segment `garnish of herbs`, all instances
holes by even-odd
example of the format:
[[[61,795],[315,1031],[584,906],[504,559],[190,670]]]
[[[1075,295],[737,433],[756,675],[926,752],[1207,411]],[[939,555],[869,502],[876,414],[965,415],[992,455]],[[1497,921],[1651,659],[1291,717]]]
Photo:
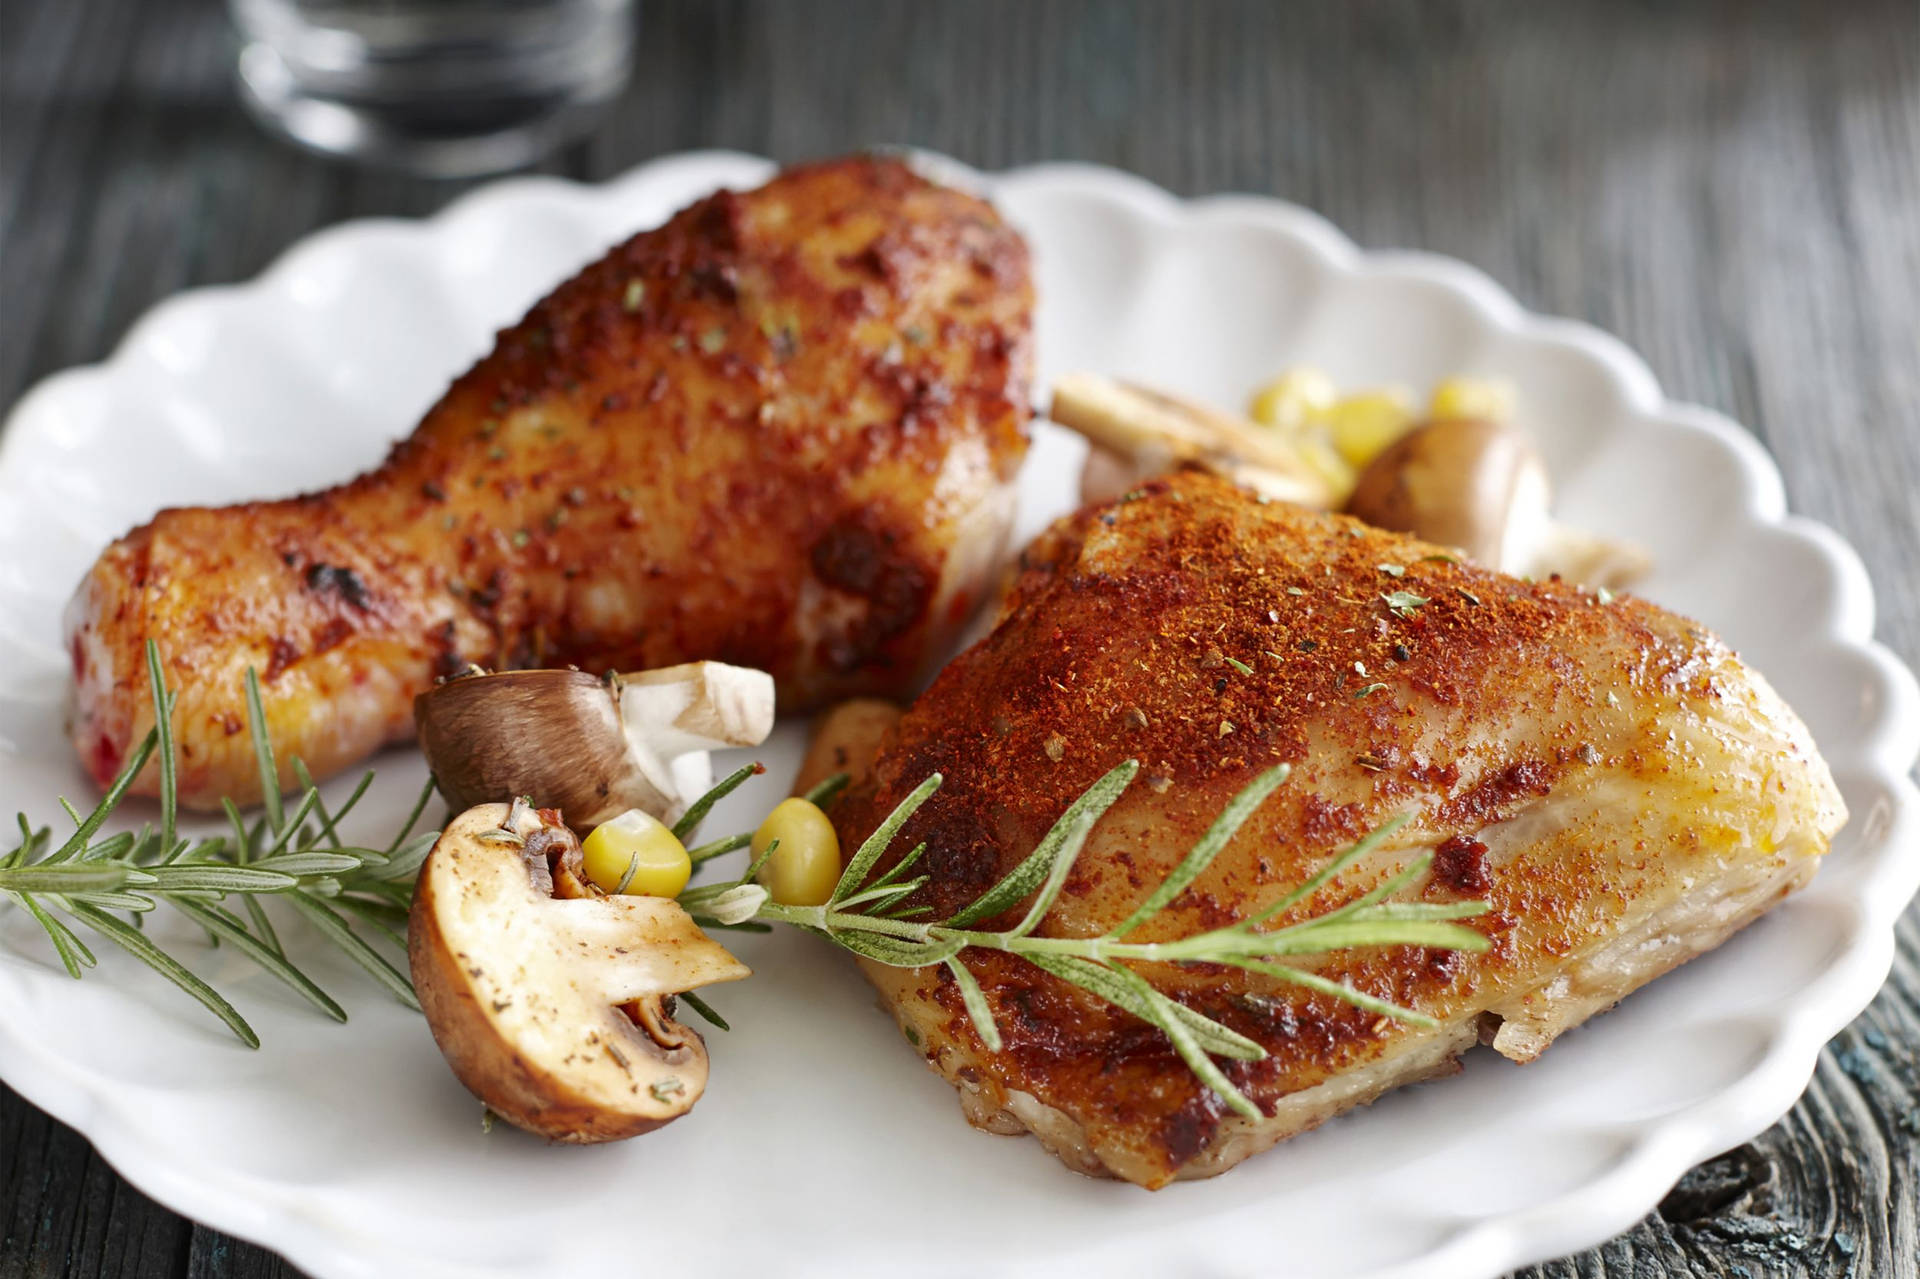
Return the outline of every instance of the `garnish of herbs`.
[[[907,821],[943,783],[935,773],[913,790],[854,852],[825,905],[781,906],[754,879],[766,853],[735,879],[687,887],[677,900],[703,927],[759,930],[776,923],[801,928],[868,960],[895,967],[943,966],[951,973],[977,1034],[991,1052],[1003,1042],[985,994],[964,960],[969,949],[1005,951],[1157,1027],[1196,1076],[1242,1116],[1260,1113],[1213,1059],[1255,1061],[1267,1055],[1258,1043],[1160,992],[1129,965],[1142,962],[1220,964],[1310,989],[1407,1024],[1432,1025],[1431,1018],[1284,961],[1292,957],[1356,948],[1406,945],[1480,951],[1489,945],[1484,935],[1457,922],[1486,912],[1485,901],[1438,903],[1387,900],[1424,875],[1432,854],[1423,854],[1357,899],[1283,927],[1268,927],[1277,916],[1312,898],[1344,869],[1384,844],[1407,820],[1390,819],[1339,853],[1312,877],[1248,920],[1182,938],[1147,942],[1129,939],[1192,885],[1290,771],[1284,763],[1259,774],[1229,802],[1188,853],[1125,920],[1097,937],[1037,937],[1093,827],[1133,782],[1139,765],[1127,760],[1076,797],[1028,856],[974,901],[940,922],[910,900],[931,878],[911,873],[927,849],[920,843],[877,876],[873,873]],[[20,844],[0,858],[0,892],[27,911],[46,932],[68,972],[77,978],[97,961],[68,919],[130,952],[200,1001],[251,1047],[259,1037],[226,999],[143,933],[141,918],[164,902],[200,925],[213,945],[230,944],[338,1021],[347,1013],[291,959],[264,907],[279,898],[403,1002],[418,1008],[409,980],[376,943],[402,947],[413,878],[439,833],[413,833],[434,791],[428,782],[402,829],[382,848],[347,845],[336,831],[374,779],[368,771],[337,812],[329,812],[302,762],[291,765],[301,788],[290,804],[282,796],[257,682],[249,670],[245,700],[266,803],[251,825],[226,801],[230,834],[190,839],[178,834],[172,708],[157,649],[146,650],[156,723],[92,811],[84,816],[61,800],[76,829],[54,848],[51,831],[19,817]],[[158,758],[160,823],[112,835],[99,834],[141,770]],[[759,771],[750,765],[725,778],[692,805],[673,829],[691,836],[713,805]],[[698,863],[747,846],[745,834],[711,841],[692,850]],[[830,804],[846,781],[836,776],[807,795],[817,803]],[[1026,902],[1015,924],[998,930],[978,927]],[[725,1022],[703,1001],[681,998],[724,1030]]]

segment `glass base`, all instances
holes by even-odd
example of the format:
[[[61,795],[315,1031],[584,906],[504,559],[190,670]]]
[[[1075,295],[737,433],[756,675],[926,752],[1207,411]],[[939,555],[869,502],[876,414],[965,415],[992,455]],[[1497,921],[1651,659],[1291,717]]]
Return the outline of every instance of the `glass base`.
[[[243,47],[238,64],[238,86],[243,105],[269,129],[313,151],[431,177],[454,178],[487,175],[525,166],[557,147],[583,136],[624,86],[624,74],[576,84],[563,93],[490,101],[469,111],[427,110],[401,103],[353,100],[306,89],[274,47],[256,40]]]

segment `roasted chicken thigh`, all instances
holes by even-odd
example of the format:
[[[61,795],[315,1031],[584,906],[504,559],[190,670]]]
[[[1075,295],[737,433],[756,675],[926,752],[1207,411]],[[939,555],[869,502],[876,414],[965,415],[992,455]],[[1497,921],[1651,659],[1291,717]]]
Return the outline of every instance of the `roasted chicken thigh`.
[[[1452,561],[1439,547],[1258,497],[1223,480],[1190,471],[1062,520],[1028,550],[997,629],[950,665],[887,735],[871,770],[836,810],[843,844],[860,839],[930,772],[946,779],[893,845],[927,844],[920,901],[942,919],[1016,866],[1076,795],[1123,759],[1140,761],[1139,778],[1094,830],[1040,936],[1097,936],[1128,916],[1255,773],[1282,762],[1293,771],[1196,882],[1129,940],[1171,940],[1249,917],[1285,896],[1361,835],[1403,812],[1412,819],[1376,851],[1274,922],[1279,927],[1359,896],[1429,850],[1432,870],[1407,893],[1432,902],[1485,898],[1492,910],[1470,922],[1492,941],[1485,953],[1396,947],[1336,952],[1308,961],[1322,975],[1436,1019],[1422,1029],[1270,977],[1218,966],[1139,965],[1159,990],[1262,1044],[1265,1060],[1220,1063],[1265,1117],[1239,1118],[1189,1072],[1160,1031],[1002,951],[966,951],[1005,1041],[997,1053],[980,1042],[947,970],[865,967],[912,1042],[958,1089],[969,1120],[997,1132],[1030,1130],[1071,1168],[1154,1186],[1209,1175],[1398,1084],[1445,1073],[1477,1041],[1521,1062],[1643,983],[1714,946],[1808,880],[1846,814],[1804,725],[1759,676],[1702,627],[1647,603],[1550,581],[1530,583]]]
[[[80,586],[66,618],[76,692],[71,735],[88,771],[104,785],[152,723],[142,647],[157,640],[178,703],[179,795],[194,806],[258,797],[241,694],[244,670],[254,667],[283,765],[297,755],[322,776],[413,732],[413,695],[465,664],[635,669],[708,658],[771,671],[786,709],[863,693],[908,694],[950,646],[1000,562],[1029,415],[1031,289],[1025,244],[984,202],[925,180],[894,159],[855,158],[790,170],[750,193],[719,192],[614,249],[543,299],[450,389],[378,469],[325,493],[226,508],[169,509],[107,548]],[[153,791],[153,767],[134,789]]]

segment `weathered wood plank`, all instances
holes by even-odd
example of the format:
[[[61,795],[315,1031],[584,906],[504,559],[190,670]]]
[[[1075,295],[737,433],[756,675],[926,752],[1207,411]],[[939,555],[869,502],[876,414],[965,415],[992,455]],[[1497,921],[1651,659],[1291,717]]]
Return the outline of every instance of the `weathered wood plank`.
[[[988,168],[1063,157],[1119,164],[1180,192],[1269,191],[1318,208],[1365,244],[1425,247],[1476,262],[1533,308],[1581,317],[1623,336],[1675,394],[1725,410],[1757,431],[1781,461],[1794,507],[1835,526],[1859,548],[1881,591],[1880,636],[1909,662],[1920,660],[1920,150],[1920,15],[1909,0],[1661,3],[1218,3],[1205,6],[1016,0],[934,5],[645,0],[639,71],[620,107],[593,139],[541,167],[582,177],[606,176],[667,150],[721,145],[794,159],[873,141],[923,144]],[[145,309],[179,287],[247,279],[299,236],[347,216],[428,213],[465,187],[361,172],[296,153],[260,135],[232,103],[222,15],[203,0],[19,2],[0,10],[0,405],[51,370],[102,357]],[[1767,1275],[1915,1276],[1920,1249],[1920,914],[1908,913],[1888,988],[1827,1050],[1805,1097],[1779,1126],[1691,1174],[1643,1224],[1604,1247],[1527,1271],[1538,1276]],[[292,1274],[271,1254],[182,1221],[121,1182],[77,1135],[0,1089],[0,1276],[132,1273],[216,1279]]]

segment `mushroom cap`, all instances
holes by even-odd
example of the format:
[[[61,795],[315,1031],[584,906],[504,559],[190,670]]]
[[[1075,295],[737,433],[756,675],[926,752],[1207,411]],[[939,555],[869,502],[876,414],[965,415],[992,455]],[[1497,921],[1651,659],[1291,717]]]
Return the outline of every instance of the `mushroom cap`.
[[[703,1039],[669,1015],[667,1000],[676,993],[749,975],[749,970],[699,929],[676,901],[637,896],[554,898],[546,850],[573,848],[573,836],[554,813],[488,803],[468,810],[448,825],[421,869],[410,914],[409,951],[413,980],[436,1042],[460,1081],[501,1118],[559,1142],[589,1143],[622,1139],[657,1128],[691,1109],[707,1085],[708,1061]]]
[[[414,704],[419,740],[442,794],[455,810],[531,794],[586,825],[629,807],[653,808],[663,801],[631,760],[616,698],[607,680],[576,670],[550,669],[466,674],[448,680],[418,695]]]
[[[1417,428],[1389,446],[1361,471],[1345,511],[1379,528],[1406,533],[1460,549],[1480,564],[1508,571],[1541,536],[1547,521],[1548,487],[1545,464],[1524,434],[1515,427],[1483,419],[1440,419]]]

